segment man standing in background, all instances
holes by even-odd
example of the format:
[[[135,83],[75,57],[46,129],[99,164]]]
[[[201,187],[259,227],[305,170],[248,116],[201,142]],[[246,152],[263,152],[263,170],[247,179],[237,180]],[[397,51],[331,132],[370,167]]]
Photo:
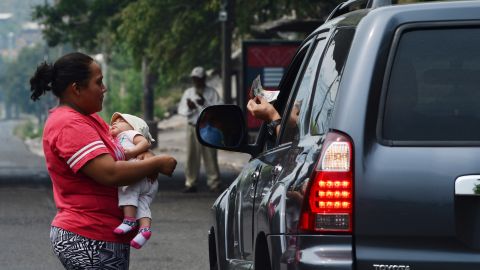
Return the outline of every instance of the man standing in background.
[[[196,183],[200,169],[201,157],[203,157],[207,178],[207,184],[212,192],[217,192],[221,191],[221,187],[217,157],[217,153],[216,149],[211,148],[201,145],[196,138],[195,125],[200,114],[203,108],[221,103],[220,97],[215,89],[206,85],[206,75],[203,67],[196,67],[191,71],[191,76],[193,83],[193,87],[188,88],[184,93],[181,99],[178,109],[178,113],[187,117],[187,159],[185,167],[185,175],[186,179],[184,192],[189,193],[196,192],[197,188]]]

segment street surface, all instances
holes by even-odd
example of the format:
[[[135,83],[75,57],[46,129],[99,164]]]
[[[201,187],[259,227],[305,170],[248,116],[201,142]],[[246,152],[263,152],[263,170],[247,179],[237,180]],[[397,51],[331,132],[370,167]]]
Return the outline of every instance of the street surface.
[[[195,270],[208,269],[207,233],[209,226],[209,209],[217,195],[210,193],[184,194],[177,191],[160,191],[151,207],[153,219],[152,228],[153,236],[141,250],[131,249],[131,260],[130,269],[160,269],[179,270],[190,269]],[[50,186],[0,186],[0,236],[3,246],[0,252],[1,270],[54,270],[63,268],[50,249],[49,234],[50,223],[55,213],[55,208]]]
[[[22,140],[13,135],[13,129],[18,122],[12,121],[0,121],[0,183],[3,184],[13,182],[13,183],[26,182],[30,183],[37,182],[45,182],[49,178],[45,167],[44,159],[32,154]]]
[[[46,172],[43,158],[32,154],[21,140],[11,135],[12,130],[16,123],[9,121],[0,121],[1,138],[0,151],[0,238],[3,245],[0,251],[1,270],[47,270],[63,269],[61,265],[51,250],[49,239],[49,230],[51,221],[56,212],[49,179]],[[167,269],[171,270],[198,269],[208,269],[207,231],[210,225],[210,208],[218,194],[208,192],[205,183],[203,172],[199,182],[199,192],[191,194],[181,193],[184,179],[183,164],[180,162],[172,178],[163,176],[159,177],[159,192],[151,208],[153,219],[152,228],[153,234],[147,245],[140,250],[131,249],[131,260],[130,269]],[[228,166],[221,167],[222,180],[227,187],[239,172]],[[181,161],[182,154],[178,152],[171,153]],[[165,138],[173,137],[165,134]],[[162,150],[161,153],[169,153]]]

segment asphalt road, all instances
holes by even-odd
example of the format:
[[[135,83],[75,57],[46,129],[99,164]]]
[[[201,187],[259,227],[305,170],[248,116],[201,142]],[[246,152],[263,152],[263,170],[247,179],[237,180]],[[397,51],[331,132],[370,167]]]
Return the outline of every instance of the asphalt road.
[[[0,121],[0,138],[1,142],[0,147],[0,240],[2,244],[0,251],[0,270],[47,270],[63,269],[56,257],[52,253],[49,241],[49,229],[51,221],[56,212],[48,176],[45,170],[43,158],[31,154],[21,140],[10,135],[14,122]],[[191,194],[182,193],[184,174],[181,165],[171,178],[159,177],[159,192],[151,207],[153,219],[152,229],[153,234],[147,245],[140,250],[131,249],[131,269],[167,269],[171,270],[198,269],[208,269],[207,233],[210,223],[210,208],[218,194],[211,193],[206,191],[204,175],[199,182],[200,192]],[[222,178],[226,187],[235,177],[238,172],[227,169],[222,171]]]
[[[131,262],[130,269],[167,269],[171,270],[198,269],[208,269],[207,233],[210,222],[209,209],[215,199],[216,195],[211,193],[202,192],[194,194],[184,194],[177,191],[160,191],[151,207],[153,219],[152,228],[153,234],[146,246],[139,250],[131,249]],[[0,251],[0,270],[46,270],[63,269],[51,250],[49,240],[49,232],[50,222],[55,212],[50,186],[24,186],[0,187],[0,237],[2,244]]]
[[[13,129],[19,123],[16,121],[0,121],[0,184],[13,183],[21,183],[25,182],[30,183],[46,182],[49,178],[46,169],[44,159],[38,156],[32,154],[22,140],[14,136],[13,135]]]

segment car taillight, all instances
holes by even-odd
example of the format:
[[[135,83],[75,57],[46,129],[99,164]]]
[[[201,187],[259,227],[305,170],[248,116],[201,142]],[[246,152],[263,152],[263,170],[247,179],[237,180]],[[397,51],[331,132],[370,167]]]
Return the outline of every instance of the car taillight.
[[[352,232],[353,204],[353,189],[352,142],[350,138],[343,134],[336,132],[329,132],[324,141],[319,159],[312,174],[304,202],[299,224],[300,231],[321,232],[343,232],[347,233]]]

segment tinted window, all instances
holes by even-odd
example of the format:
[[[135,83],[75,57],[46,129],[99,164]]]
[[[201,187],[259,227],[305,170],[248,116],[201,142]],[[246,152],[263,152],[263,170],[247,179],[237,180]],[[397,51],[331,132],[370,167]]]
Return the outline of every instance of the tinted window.
[[[312,90],[318,64],[326,43],[325,38],[319,40],[304,72],[293,103],[291,104],[289,112],[286,117],[287,118],[284,122],[285,127],[280,141],[283,144],[299,138],[301,130],[305,131],[306,108],[308,108],[309,100]]]
[[[315,94],[312,107],[311,128],[311,134],[316,135],[323,134],[327,131],[336,96],[341,75],[348,53],[354,34],[354,29],[338,29],[328,47],[321,64],[315,89]]]
[[[311,51],[313,46],[314,40],[310,39],[302,45],[290,64],[286,72],[283,77],[279,86],[280,93],[277,99],[273,104],[276,110],[282,115],[287,109],[288,98],[293,90],[294,85],[298,75],[303,66],[306,65],[307,60],[306,58],[307,52]],[[268,136],[263,147],[265,151],[272,148],[276,146],[277,136]]]
[[[279,112],[283,112],[285,109],[284,107],[287,102],[288,97],[294,86],[297,77],[302,66],[305,65],[307,52],[311,50],[313,41],[310,40],[304,44],[299,50],[299,51],[292,61],[287,71],[282,79],[281,85],[279,87],[280,92],[278,99],[274,104],[276,108]]]
[[[478,107],[480,100],[480,28],[457,28],[453,29],[427,29],[404,32],[399,41],[392,67],[388,85],[383,122],[383,135],[384,139],[395,141],[476,141],[480,140],[480,111]]]

